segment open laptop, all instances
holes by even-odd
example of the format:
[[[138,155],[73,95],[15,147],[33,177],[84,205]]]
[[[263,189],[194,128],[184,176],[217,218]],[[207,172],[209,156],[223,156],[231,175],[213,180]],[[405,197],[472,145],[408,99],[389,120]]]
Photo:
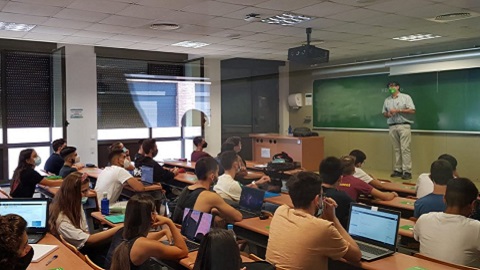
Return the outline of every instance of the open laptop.
[[[15,214],[19,215],[25,219],[27,223],[28,244],[34,244],[40,241],[44,237],[48,230],[48,199],[43,199],[31,198],[29,199],[4,199],[0,200],[0,215]]]
[[[252,218],[261,216],[261,213],[263,202],[265,195],[265,191],[259,189],[242,186],[242,192],[240,198],[238,210],[242,213],[243,219]]]
[[[348,232],[357,243],[362,253],[362,260],[370,261],[384,257],[395,253],[396,249],[398,230],[401,216],[400,212],[380,208],[373,206],[358,204],[351,204],[348,228]]]
[[[213,218],[211,214],[193,210],[189,208],[185,208],[182,221],[182,226],[181,231],[182,235],[187,238],[186,242],[189,252],[194,251],[199,249],[200,243],[205,235],[209,232],[212,226]]]
[[[142,183],[146,186],[152,185],[153,184],[154,172],[154,168],[152,167],[147,166],[143,165],[142,167],[141,165],[141,179]]]

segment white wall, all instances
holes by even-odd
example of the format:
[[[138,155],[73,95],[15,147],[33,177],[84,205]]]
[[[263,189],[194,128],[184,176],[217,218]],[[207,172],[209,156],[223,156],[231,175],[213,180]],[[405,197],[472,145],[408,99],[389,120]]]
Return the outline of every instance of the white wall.
[[[210,78],[211,82],[210,92],[210,96],[211,116],[209,124],[205,128],[205,139],[208,143],[208,147],[205,151],[209,153],[210,155],[215,156],[220,152],[221,144],[222,144],[221,137],[221,76],[220,59],[210,58],[205,58],[205,77]]]
[[[286,62],[285,66],[280,66],[279,69],[279,133],[284,135],[288,135],[288,128],[290,123],[289,110],[288,102],[289,88],[290,90],[289,83],[289,64],[290,63]]]
[[[93,46],[72,45],[68,44],[67,45],[59,44],[59,47],[65,46],[66,64],[66,98],[67,120],[70,124],[67,128],[67,138],[68,144],[77,147],[77,151],[81,158],[81,163],[98,163],[97,156],[97,99],[96,56]],[[70,109],[83,109],[83,118],[77,119],[71,117]]]

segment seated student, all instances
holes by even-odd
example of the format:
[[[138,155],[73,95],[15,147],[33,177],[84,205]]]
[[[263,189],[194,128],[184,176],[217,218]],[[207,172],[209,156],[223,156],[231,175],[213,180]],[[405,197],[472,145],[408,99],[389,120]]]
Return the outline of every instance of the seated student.
[[[241,165],[241,161],[236,152],[234,151],[225,151],[221,156],[221,162],[222,166],[225,170],[225,173],[219,177],[218,182],[214,187],[214,191],[218,194],[224,199],[236,202],[240,200],[242,189],[240,183],[234,179],[235,175],[240,169]],[[268,176],[264,176],[258,180],[254,181],[247,185],[249,187],[258,188],[258,186],[271,181]]]
[[[61,150],[61,156],[64,160],[64,164],[60,171],[58,175],[64,178],[73,172],[76,172],[78,168],[72,166],[80,161],[75,147],[68,146]]]
[[[203,151],[206,147],[207,149],[208,144],[203,137],[199,136],[193,139],[193,144],[194,144],[196,148],[194,150],[191,155],[191,161],[194,162],[195,162],[201,158],[205,157],[209,157],[211,156],[207,153]]]
[[[158,150],[155,139],[147,139],[143,141],[142,147],[145,155],[136,160],[135,165],[139,170],[143,166],[153,167],[153,178],[155,182],[160,182],[169,184],[173,184],[174,178],[178,173],[178,168],[166,169],[153,159],[158,153]]]
[[[418,218],[422,215],[431,212],[442,212],[445,210],[446,206],[443,199],[444,195],[445,195],[446,185],[449,180],[453,178],[453,171],[450,163],[445,160],[439,160],[441,159],[435,161],[431,164],[430,177],[434,183],[434,189],[432,193],[421,198],[415,201],[414,208],[414,217]]]
[[[355,159],[355,171],[353,175],[355,177],[361,180],[378,189],[382,189],[382,183],[371,175],[366,173],[361,167],[365,161],[366,159],[366,155],[363,151],[356,149],[358,150],[352,150],[349,155],[354,157]]]
[[[284,205],[279,207],[272,218],[266,254],[266,260],[278,267],[289,269],[315,269],[324,270],[328,269],[328,258],[335,260],[342,258],[348,261],[357,262],[361,260],[361,253],[359,247],[342,226],[335,214],[336,202],[330,198],[321,198],[322,190],[322,182],[320,176],[312,172],[299,172],[288,180],[287,184],[294,208]],[[323,212],[319,213],[322,208]]]
[[[360,195],[371,195],[376,198],[382,200],[391,200],[396,197],[398,197],[398,194],[394,192],[383,192],[373,187],[361,180],[353,176],[355,169],[355,158],[351,156],[345,156],[341,158],[343,172],[343,176],[339,185],[338,189],[346,192],[353,200],[357,201]]]
[[[348,223],[350,207],[351,203],[356,203],[348,194],[343,191],[337,189],[338,186],[342,177],[342,164],[339,158],[333,157],[328,157],[320,163],[319,172],[321,177],[324,196],[331,198],[336,202],[338,206],[335,211],[337,217],[344,228],[346,228]]]
[[[34,170],[35,167],[41,164],[41,158],[39,157],[34,149],[25,149],[20,152],[19,157],[18,165],[14,172],[13,177],[11,184],[10,196],[14,198],[32,198],[37,184],[48,186],[59,186],[62,184],[62,180],[50,180],[43,177],[38,172]]]
[[[143,157],[145,153],[144,152],[142,145],[144,141],[144,139],[140,139],[138,142],[139,148],[137,152],[134,157],[134,162],[141,157]]]
[[[423,173],[419,175],[419,176],[416,183],[416,197],[419,199],[427,195],[432,193],[434,189],[434,184],[430,176],[430,173]],[[438,157],[438,160],[445,160],[449,162],[453,170],[453,177],[459,177],[457,171],[456,172],[457,164],[457,160],[452,156],[448,154],[443,154]]]
[[[114,270],[135,269],[140,269],[145,262],[151,257],[163,260],[178,260],[188,255],[188,249],[182,235],[171,220],[165,217],[158,215],[155,210],[155,205],[152,197],[145,194],[136,194],[128,201],[125,216],[124,227],[116,232],[109,250],[106,261],[106,269]],[[159,241],[165,235],[171,243],[173,239],[173,245],[166,245]],[[168,229],[164,229],[158,232],[148,232],[152,229],[164,225],[168,226]]]
[[[448,181],[445,196],[446,208],[444,212],[433,212],[420,216],[414,227],[414,239],[420,242],[420,253],[446,262],[480,268],[480,222],[467,217],[472,213],[474,203],[478,196],[478,190],[474,183],[466,178],[458,178]]]
[[[0,269],[5,270],[25,270],[29,265],[34,255],[34,250],[28,243],[28,238],[26,230],[27,226],[27,222],[22,217],[15,214],[7,214],[9,215],[0,216]]]
[[[109,151],[120,150],[122,150],[125,154],[124,164],[123,166],[126,170],[131,171],[133,171],[135,168],[136,167],[132,164],[130,154],[129,156],[129,151],[123,144],[123,143],[118,141],[118,142],[113,143],[109,148]]]
[[[123,167],[125,158],[125,154],[123,150],[114,150],[109,153],[109,159],[111,166],[105,167],[99,175],[97,181],[95,188],[99,205],[101,205],[101,201],[103,197],[103,193],[107,192],[108,198],[111,205],[115,203],[119,198],[124,185],[128,185],[137,192],[146,190],[144,186],[137,178],[132,177],[132,175]]]
[[[50,232],[57,237],[62,236],[65,241],[73,245],[82,253],[87,255],[96,263],[100,266],[104,266],[104,256],[105,256],[112,237],[123,226],[119,226],[108,230],[93,234],[89,234],[86,218],[82,206],[86,201],[89,188],[89,180],[87,175],[78,172],[74,172],[67,176],[64,180],[62,185],[54,198],[49,210],[50,214],[49,221]]]
[[[67,144],[66,140],[62,138],[63,139],[58,139],[53,141],[52,143],[52,147],[54,152],[52,154],[47,160],[45,163],[44,168],[45,171],[52,174],[59,175],[59,172],[62,167],[64,163],[63,159],[60,155],[61,150],[65,147],[67,146]]]
[[[172,218],[173,221],[178,224],[182,224],[182,220],[184,209],[188,208],[202,212],[216,214],[228,222],[237,222],[242,220],[242,214],[238,211],[229,205],[216,193],[210,191],[211,186],[215,184],[218,180],[218,165],[214,158],[210,157],[206,157],[197,161],[195,165],[195,173],[198,179],[199,180],[192,185],[185,187],[179,196],[177,202]]]
[[[227,151],[233,151],[235,146],[234,147],[233,143],[226,143],[226,142],[221,145],[221,150],[215,158],[219,166],[219,175],[223,175],[225,171],[221,164],[221,160],[220,158],[223,153]]]

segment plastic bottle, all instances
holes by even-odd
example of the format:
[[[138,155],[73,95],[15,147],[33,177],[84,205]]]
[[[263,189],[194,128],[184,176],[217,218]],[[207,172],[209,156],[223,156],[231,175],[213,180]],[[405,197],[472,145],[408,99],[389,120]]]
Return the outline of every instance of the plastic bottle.
[[[292,135],[293,134],[293,130],[291,125],[289,125],[288,130],[288,135]]]
[[[108,194],[107,192],[103,192],[103,197],[101,201],[101,211],[102,215],[109,215],[109,203]]]
[[[227,230],[232,234],[235,240],[236,240],[236,235],[233,229],[233,224],[228,224],[227,226]]]

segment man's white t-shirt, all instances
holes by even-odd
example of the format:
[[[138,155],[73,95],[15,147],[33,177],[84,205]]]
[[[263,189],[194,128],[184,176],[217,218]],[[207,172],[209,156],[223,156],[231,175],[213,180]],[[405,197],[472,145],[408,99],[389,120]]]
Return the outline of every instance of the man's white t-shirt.
[[[230,175],[226,174],[222,174],[218,179],[218,180],[217,184],[213,188],[216,193],[220,195],[223,199],[232,200],[236,202],[240,200],[242,189],[239,182],[233,179]]]
[[[353,175],[355,177],[362,180],[363,181],[367,183],[369,183],[373,180],[374,180],[371,176],[366,173],[363,169],[356,167],[355,166],[355,171]]]
[[[441,212],[432,212],[420,216],[414,227],[414,239],[420,242],[420,253],[440,260],[462,265],[480,268],[480,221],[472,219],[459,215],[448,214]]]
[[[107,198],[109,199],[111,205],[115,203],[119,199],[121,192],[123,188],[123,184],[129,179],[133,177],[128,171],[121,167],[117,166],[109,166],[104,169],[97,178],[97,182],[95,188],[96,193],[97,191],[97,198],[100,206],[101,204],[101,200],[103,197],[103,192],[107,192],[108,194]]]
[[[427,195],[432,193],[434,188],[434,184],[430,177],[430,173],[421,173],[417,180],[415,190],[416,188],[416,197],[419,199]]]

